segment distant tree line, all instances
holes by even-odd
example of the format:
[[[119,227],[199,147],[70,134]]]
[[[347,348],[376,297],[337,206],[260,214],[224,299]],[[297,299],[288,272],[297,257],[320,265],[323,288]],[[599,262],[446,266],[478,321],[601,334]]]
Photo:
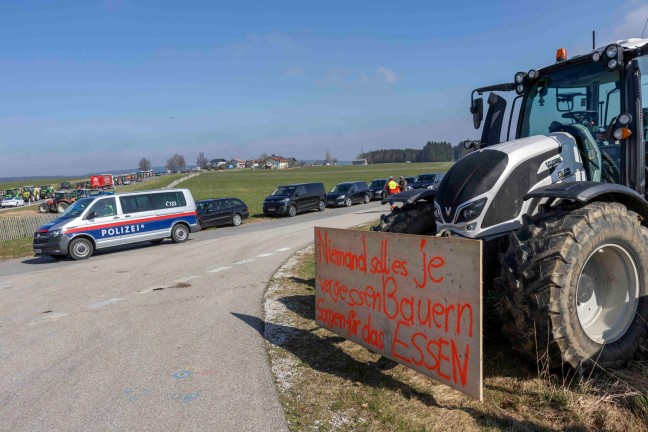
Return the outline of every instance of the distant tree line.
[[[428,141],[421,150],[409,148],[403,149],[387,149],[371,151],[359,154],[357,158],[364,158],[371,164],[380,163],[419,162],[444,162],[456,160],[461,153],[458,149],[448,142],[443,141],[439,142],[433,141]],[[460,149],[463,150],[463,145]]]

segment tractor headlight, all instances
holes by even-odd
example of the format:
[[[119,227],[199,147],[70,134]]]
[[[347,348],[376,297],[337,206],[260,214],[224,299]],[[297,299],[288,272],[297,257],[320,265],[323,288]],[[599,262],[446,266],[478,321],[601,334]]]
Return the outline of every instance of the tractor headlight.
[[[598,52],[594,52],[592,55],[592,59],[594,62],[598,62],[599,61],[601,57],[601,53]]]
[[[514,82],[517,84],[522,84],[524,80],[525,76],[525,73],[523,72],[519,72],[515,74],[514,78]]]
[[[56,230],[51,230],[47,232],[46,237],[52,238],[53,237],[57,237],[63,234],[63,230],[59,229],[54,229]]]
[[[613,44],[608,46],[604,51],[607,62],[607,68],[609,71],[613,71],[622,66],[623,62],[623,51],[621,47]]]
[[[487,201],[485,197],[468,205],[459,211],[456,223],[464,222],[468,222],[473,220],[479,217],[484,208]]]
[[[522,95],[524,92],[524,85],[522,84],[518,84],[516,87],[516,92],[518,95]]]
[[[605,53],[608,59],[612,59],[617,57],[618,51],[618,46],[616,45],[611,45],[606,48]]]
[[[628,125],[632,120],[632,116],[628,113],[623,113],[621,114],[620,114],[617,120],[618,123],[623,126]]]
[[[539,75],[538,71],[534,69],[532,69],[527,73],[527,77],[531,80],[535,80]]]

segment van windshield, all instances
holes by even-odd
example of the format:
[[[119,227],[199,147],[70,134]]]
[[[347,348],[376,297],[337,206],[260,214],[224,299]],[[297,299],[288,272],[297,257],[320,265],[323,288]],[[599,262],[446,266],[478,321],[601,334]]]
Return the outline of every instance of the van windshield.
[[[59,217],[59,219],[70,219],[75,218],[80,216],[83,212],[96,198],[84,198],[75,202],[62,213]]]
[[[280,186],[270,195],[275,196],[290,196],[294,194],[295,188],[294,186]]]

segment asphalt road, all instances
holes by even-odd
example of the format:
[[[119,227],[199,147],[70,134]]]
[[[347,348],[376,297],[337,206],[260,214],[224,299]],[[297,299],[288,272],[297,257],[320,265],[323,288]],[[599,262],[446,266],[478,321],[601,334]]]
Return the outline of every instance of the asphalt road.
[[[187,243],[137,246],[97,253],[87,261],[58,261],[45,257],[0,262],[0,431],[277,431],[288,430],[277,395],[257,317],[262,319],[262,297],[269,278],[290,255],[313,241],[313,226],[349,227],[376,219],[388,208],[374,203],[239,226],[195,233]]]

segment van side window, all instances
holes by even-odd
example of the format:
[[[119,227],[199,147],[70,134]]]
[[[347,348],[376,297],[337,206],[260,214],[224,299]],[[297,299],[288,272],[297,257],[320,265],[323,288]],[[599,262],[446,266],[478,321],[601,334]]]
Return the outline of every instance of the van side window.
[[[128,196],[120,197],[120,200],[123,213],[127,214],[147,211],[154,210],[151,201],[151,197],[148,193],[143,195]]]
[[[102,217],[115,216],[116,214],[115,198],[113,197],[111,198],[103,199],[96,202],[90,210],[88,214],[92,212],[96,212],[96,217]]]
[[[296,195],[299,196],[304,196],[306,193],[306,188],[303,186],[298,186],[296,190]]]
[[[157,209],[167,209],[177,207],[182,207],[187,205],[185,197],[182,192],[164,192],[162,193],[157,193],[153,194],[154,208]]]

